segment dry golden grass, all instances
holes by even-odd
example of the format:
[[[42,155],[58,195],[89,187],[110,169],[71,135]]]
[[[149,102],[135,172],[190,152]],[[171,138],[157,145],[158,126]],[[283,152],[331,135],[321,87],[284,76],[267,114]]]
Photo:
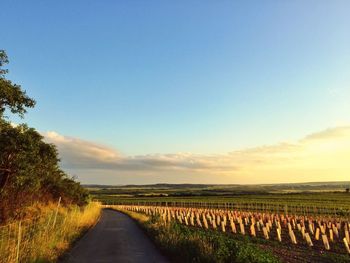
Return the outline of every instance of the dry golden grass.
[[[0,227],[0,263],[25,262],[54,262],[69,248],[71,243],[87,229],[96,223],[100,215],[101,207],[99,203],[93,202],[82,208],[75,206],[67,208],[57,207],[57,204],[44,207],[40,207],[40,216],[34,217],[27,217],[27,219],[20,222],[13,222],[5,226]],[[37,207],[32,210],[38,211]]]
[[[115,207],[112,207],[113,210],[119,211],[126,214],[135,220],[140,222],[142,223],[147,222],[150,218],[150,217],[144,214],[131,211],[128,211],[128,210]]]

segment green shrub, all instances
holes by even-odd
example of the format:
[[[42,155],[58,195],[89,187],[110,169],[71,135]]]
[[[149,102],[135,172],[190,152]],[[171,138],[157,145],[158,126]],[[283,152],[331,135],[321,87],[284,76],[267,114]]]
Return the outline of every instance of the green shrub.
[[[175,223],[165,226],[159,223],[157,219],[153,217],[150,221],[146,222],[143,226],[155,242],[170,258],[174,262],[211,262],[224,263],[228,262],[261,263],[279,262],[279,260],[270,253],[261,249],[257,245],[252,243],[247,239],[237,240],[233,239],[230,235],[214,231],[188,227]]]

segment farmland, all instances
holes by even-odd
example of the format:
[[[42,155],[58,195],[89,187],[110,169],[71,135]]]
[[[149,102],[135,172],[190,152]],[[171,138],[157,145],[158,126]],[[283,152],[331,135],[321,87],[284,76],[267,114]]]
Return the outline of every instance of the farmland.
[[[320,183],[309,185],[274,185],[265,186],[195,185],[160,185],[144,186],[104,187],[90,186],[89,190],[93,197],[109,207],[131,214],[137,217],[149,217],[150,222],[159,222],[149,231],[160,248],[171,254],[176,258],[176,250],[184,242],[195,242],[194,247],[211,247],[214,242],[223,242],[222,246],[230,246],[231,242],[235,243],[235,247],[245,250],[247,246],[252,246],[250,254],[259,254],[259,258],[265,258],[267,262],[274,262],[274,258],[282,262],[347,262],[349,258],[348,244],[349,240],[350,195],[346,190],[347,182],[336,185],[331,183],[327,185]],[[218,252],[214,246],[211,254],[200,249],[192,249],[198,252],[188,251],[188,263],[194,258],[199,258],[200,262],[204,262],[214,260],[218,262],[230,260],[224,257],[235,257],[239,255],[227,255],[222,258],[213,258]],[[184,239],[177,244],[174,240],[175,236]],[[143,221],[142,224],[149,228],[151,224]],[[196,243],[196,238],[202,240]]]
[[[275,185],[263,186],[237,186],[223,185],[219,186],[197,185],[158,185],[142,186],[106,187],[90,187],[89,189],[94,199],[98,200],[105,204],[125,204],[144,205],[194,207],[211,208],[228,208],[238,210],[260,211],[292,214],[311,215],[328,215],[334,217],[350,217],[350,194],[345,192],[348,182],[335,184],[329,183],[308,184]]]
[[[159,243],[160,248],[166,244],[173,243],[167,249],[171,251],[178,250],[180,245],[172,240],[183,239],[180,243],[193,242],[191,235],[200,236],[209,240],[207,241],[197,241],[197,243],[208,242],[206,246],[211,247],[213,242],[223,241],[223,246],[234,243],[236,252],[241,256],[236,250],[245,250],[247,246],[251,246],[251,253],[257,253],[262,262],[274,262],[274,258],[282,262],[347,262],[350,253],[349,244],[349,230],[350,224],[348,219],[342,219],[318,216],[317,217],[279,214],[260,212],[248,212],[225,209],[170,207],[135,205],[113,205],[108,207],[127,213],[136,218],[142,218],[143,224],[145,221],[144,217],[151,218],[150,222],[154,221],[158,222],[151,232],[156,236],[161,232],[162,239]],[[193,258],[209,257],[208,263],[215,259],[215,262],[235,262],[243,259],[239,258],[234,260],[225,258],[214,259],[218,252],[218,247],[214,246],[211,254],[206,252],[194,249],[198,254],[190,249],[190,255],[186,262],[192,262]],[[238,256],[229,254],[224,257]],[[252,259],[246,262],[257,262]],[[264,255],[264,251],[271,254]],[[205,262],[202,258],[199,262]]]

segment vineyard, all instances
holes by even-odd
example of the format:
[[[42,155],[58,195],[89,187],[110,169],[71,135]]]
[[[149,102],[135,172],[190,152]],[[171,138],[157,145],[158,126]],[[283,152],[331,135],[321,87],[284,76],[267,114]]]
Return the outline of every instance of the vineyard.
[[[158,217],[164,225],[174,223],[183,225],[189,228],[198,228],[209,231],[214,231],[227,234],[248,236],[252,238],[262,239],[268,242],[277,242],[283,246],[299,248],[307,248],[318,253],[330,253],[340,255],[350,254],[349,242],[350,243],[349,235],[350,221],[342,217],[293,215],[289,214],[249,211],[241,211],[229,209],[182,207],[154,206],[140,205],[124,205],[108,206],[105,207],[113,207],[118,210],[134,212],[153,217]]]
[[[243,211],[247,211],[292,214],[316,216],[321,215],[335,217],[341,217],[345,219],[350,217],[350,195],[343,193],[299,193],[297,194],[261,194],[221,196],[196,196],[186,197],[182,196],[176,197],[172,196],[166,197],[122,197],[111,194],[98,194],[94,195],[95,199],[105,204],[114,205],[139,205],[158,206],[181,207],[203,208],[210,209],[227,209]]]

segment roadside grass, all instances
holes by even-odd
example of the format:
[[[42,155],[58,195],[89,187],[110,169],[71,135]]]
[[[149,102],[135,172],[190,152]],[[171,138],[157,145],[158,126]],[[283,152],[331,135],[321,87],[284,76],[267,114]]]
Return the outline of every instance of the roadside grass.
[[[228,235],[223,235],[222,233],[195,228],[187,227],[173,222],[165,226],[157,216],[147,216],[139,213],[122,210],[117,210],[128,215],[137,221],[143,228],[153,241],[172,262],[197,262],[210,263],[214,262],[221,263],[232,262],[243,263],[274,263],[280,262],[272,253],[265,251],[247,239],[241,240],[237,240]]]
[[[140,223],[145,223],[149,221],[150,219],[150,217],[144,214],[138,213],[132,211],[124,210],[119,210],[119,209],[117,210],[121,212],[125,214],[126,214],[132,218]],[[116,209],[113,208],[113,210],[116,210]]]
[[[82,208],[77,206],[65,207],[56,207],[49,205],[46,209],[42,208],[40,216],[21,221],[11,223],[0,227],[0,263],[25,262],[56,262],[59,257],[69,249],[71,244],[85,231],[96,223],[100,215],[101,209],[100,203],[93,202]]]

